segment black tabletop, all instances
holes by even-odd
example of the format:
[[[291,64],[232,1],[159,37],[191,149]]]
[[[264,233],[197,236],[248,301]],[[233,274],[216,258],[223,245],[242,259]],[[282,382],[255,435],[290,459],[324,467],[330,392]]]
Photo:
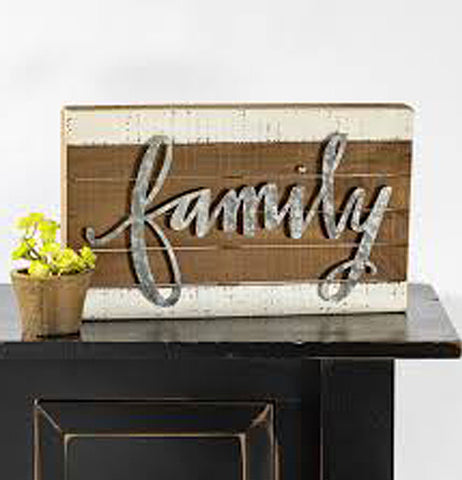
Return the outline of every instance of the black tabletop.
[[[409,288],[409,305],[407,313],[338,315],[311,315],[282,317],[224,318],[169,320],[104,320],[97,322],[84,322],[79,336],[29,341],[22,341],[17,308],[13,292],[9,285],[0,285],[0,359],[29,358],[45,359],[56,358],[69,360],[91,358],[99,359],[150,358],[224,358],[228,359],[251,358],[327,358],[331,357],[402,358],[458,358],[461,354],[461,342],[431,285],[411,284]]]

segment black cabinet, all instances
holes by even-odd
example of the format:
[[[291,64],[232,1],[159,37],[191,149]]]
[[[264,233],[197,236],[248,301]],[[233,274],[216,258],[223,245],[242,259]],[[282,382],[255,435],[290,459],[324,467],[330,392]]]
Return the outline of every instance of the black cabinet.
[[[0,407],[0,429],[2,478],[48,480],[190,479],[195,480],[320,480],[390,480],[393,476],[393,438],[394,358],[457,358],[460,354],[460,341],[430,286],[412,286],[410,308],[407,314],[239,319],[112,322],[86,323],[79,337],[35,342],[21,342],[11,290],[5,286],[0,290],[2,317],[0,355],[0,377],[3,388]]]

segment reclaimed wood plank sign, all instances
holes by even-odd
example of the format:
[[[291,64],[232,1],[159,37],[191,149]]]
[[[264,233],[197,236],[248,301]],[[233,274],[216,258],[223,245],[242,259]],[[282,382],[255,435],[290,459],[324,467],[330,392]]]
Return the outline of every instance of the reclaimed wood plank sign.
[[[255,105],[191,105],[111,107],[67,107],[63,109],[62,207],[64,239],[75,248],[89,242],[98,254],[98,264],[85,307],[85,318],[245,316],[390,311],[401,311],[406,308],[409,201],[412,136],[412,110],[405,105],[259,104]]]

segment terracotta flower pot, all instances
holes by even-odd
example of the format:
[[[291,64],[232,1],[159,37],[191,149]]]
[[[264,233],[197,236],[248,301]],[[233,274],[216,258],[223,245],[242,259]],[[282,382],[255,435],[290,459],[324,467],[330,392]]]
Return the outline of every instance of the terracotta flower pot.
[[[82,311],[87,290],[90,284],[93,271],[88,270],[82,273],[52,277],[45,279],[32,278],[28,275],[19,271],[11,271],[11,277],[20,312],[23,336],[29,338],[40,336],[69,335],[80,331]]]

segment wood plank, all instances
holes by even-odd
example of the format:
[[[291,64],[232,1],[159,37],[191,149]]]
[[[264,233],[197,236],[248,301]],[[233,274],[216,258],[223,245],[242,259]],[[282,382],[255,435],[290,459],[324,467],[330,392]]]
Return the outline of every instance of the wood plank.
[[[351,247],[332,247],[330,248],[300,248],[288,250],[263,248],[200,250],[178,250],[176,254],[182,273],[183,283],[191,284],[200,283],[225,283],[232,284],[240,282],[281,282],[318,280],[323,277],[327,270],[349,259],[354,251]],[[93,280],[92,286],[125,286],[137,284],[129,253],[115,252],[100,252],[97,267]],[[377,275],[365,275],[361,281],[405,281],[407,266],[407,246],[383,246],[377,245],[372,249],[371,260],[378,269]],[[159,251],[149,251],[150,266],[158,284],[170,284],[171,277],[164,254]]]
[[[99,236],[129,215],[130,209],[132,185],[121,183],[102,183],[96,189],[93,183],[83,183],[70,183],[68,190],[68,199],[69,205],[67,219],[67,241],[77,246],[83,242],[83,230],[90,226],[94,228]],[[367,196],[366,204],[370,205],[374,200],[378,190],[385,185],[390,185],[393,189],[389,207],[380,230],[379,241],[403,241],[407,239],[408,225],[409,179],[402,177],[396,177],[383,183],[374,179],[363,179],[341,178],[336,183],[335,201],[338,213],[342,211],[342,205],[355,185],[364,188]],[[207,237],[200,239],[192,235],[190,231],[176,232],[168,228],[168,214],[158,220],[159,224],[164,225],[169,230],[169,237],[186,245],[207,244],[218,241],[241,242],[245,239],[237,233],[231,235],[220,232],[220,222],[214,225]],[[194,190],[203,187],[204,183],[172,180],[166,183],[163,191],[159,195],[157,206],[177,196],[181,192]],[[283,227],[270,231],[260,230],[253,241],[257,242],[261,240],[267,243],[278,243],[291,241]],[[322,240],[326,238],[317,214],[304,234],[306,240]],[[307,197],[306,204],[310,206],[319,188],[317,182],[305,182]],[[237,185],[232,179],[224,182],[224,189],[212,189],[212,198],[219,198],[227,188],[232,188]],[[127,246],[128,230],[125,235],[113,241],[111,247]],[[353,232],[347,231],[341,238],[346,241],[352,241],[357,235]],[[285,199],[287,190],[283,191],[283,184],[278,182],[281,187],[281,198]],[[153,237],[149,236],[151,243],[155,244]],[[94,212],[97,207],[97,216]]]
[[[185,193],[207,188],[211,189],[212,199],[219,199],[227,190],[232,189],[237,191],[246,186],[254,186],[258,191],[258,186],[267,183],[273,183],[277,186],[281,201],[286,198],[290,189],[293,185],[300,185],[305,188],[306,196],[306,204],[316,196],[320,187],[320,180],[307,177],[303,178],[290,178],[286,179],[272,178],[266,174],[260,176],[237,179],[231,178],[218,179],[212,178],[205,180],[197,177],[189,179],[167,179],[162,189],[156,197],[153,207],[158,206]],[[83,210],[91,210],[94,217],[94,206],[98,205],[98,215],[103,215],[106,208],[117,212],[120,219],[120,214],[129,211],[134,182],[119,182],[108,181],[100,182],[74,182],[69,183],[68,192],[68,201],[72,203],[69,209],[69,214],[74,215]],[[390,201],[389,207],[395,209],[407,209],[409,201],[410,188],[409,183],[409,177],[402,176],[390,177],[340,177],[335,180],[335,204],[339,210],[349,194],[354,188],[363,188],[366,193],[366,203],[368,207],[372,205],[380,188],[384,186],[390,186],[393,190]]]
[[[158,222],[174,247],[188,247],[209,248],[219,246],[224,248],[231,247],[247,246],[255,248],[262,246],[280,246],[298,248],[302,246],[317,245],[323,245],[327,248],[341,244],[358,244],[362,235],[347,229],[338,240],[327,239],[322,231],[322,221],[317,214],[301,239],[295,240],[289,237],[287,228],[283,226],[273,231],[269,231],[259,227],[254,237],[248,238],[239,233],[227,233],[217,228],[213,228],[207,236],[200,238],[191,234],[191,230],[177,231],[170,229],[167,217]],[[407,210],[394,210],[386,212],[380,228],[376,244],[384,243],[389,244],[407,244],[408,240],[409,214]],[[82,212],[78,217],[69,216],[69,230],[68,243],[75,248],[79,248],[86,243],[83,234],[85,229],[93,220],[89,211],[85,217]],[[130,229],[128,228],[121,235],[97,250],[114,249],[128,249],[130,245]],[[160,248],[160,243],[149,227],[147,227],[145,236],[148,248]],[[120,218],[115,215],[100,223],[106,225],[115,225]],[[98,235],[103,234],[106,230],[95,229]]]
[[[320,158],[324,142],[280,142],[220,143],[174,145],[172,166],[169,177],[205,177],[248,176],[269,177],[281,175],[299,178],[320,173]],[[68,180],[80,179],[135,179],[138,166],[146,149],[146,145],[94,145],[90,146],[67,146]],[[410,175],[410,164],[412,145],[410,141],[349,141],[344,157],[336,172],[336,176],[356,174],[360,175],[371,174],[385,177],[391,174]],[[307,172],[303,175],[297,173],[302,164]]]
[[[308,104],[280,105],[239,104],[226,106],[214,105],[192,105],[148,106],[144,108],[133,108],[129,106],[114,109],[109,107],[97,109],[91,108],[71,109],[65,108],[63,112],[64,141],[69,145],[144,143],[153,135],[166,135],[177,143],[202,143],[214,141],[236,142],[249,141],[321,141],[334,132],[342,132],[348,134],[350,140],[410,140],[412,136],[412,109],[403,105],[385,105],[370,104],[356,105]]]

